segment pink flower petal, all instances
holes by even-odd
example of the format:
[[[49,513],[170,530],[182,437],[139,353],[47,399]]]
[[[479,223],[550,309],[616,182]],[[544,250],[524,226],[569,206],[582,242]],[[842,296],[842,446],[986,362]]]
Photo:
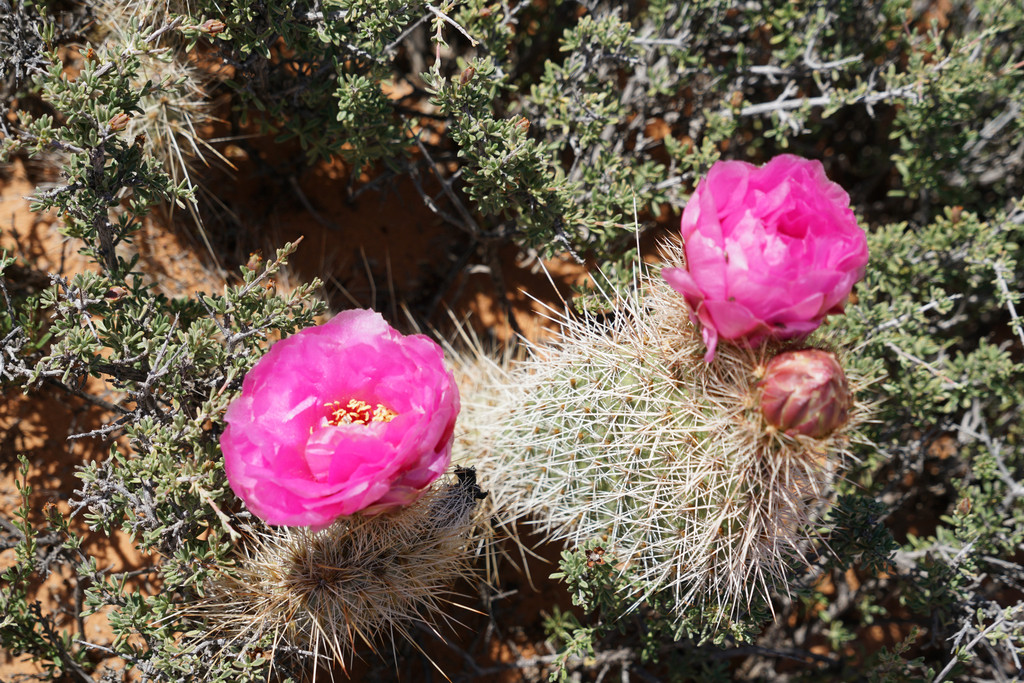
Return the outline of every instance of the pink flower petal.
[[[743,305],[735,301],[728,301],[706,300],[703,305],[709,316],[718,335],[728,339],[739,339],[756,330],[764,322],[755,316]]]
[[[769,336],[784,339],[800,337],[816,329],[828,314],[841,312],[855,283],[863,276],[868,257],[866,237],[856,222],[846,191],[828,179],[820,162],[786,154],[778,156],[759,168],[743,162],[727,161],[717,162],[697,187],[684,210],[681,225],[687,268],[666,268],[662,273],[668,283],[685,298],[693,319],[701,324],[709,360],[713,359],[719,338],[755,346]]]

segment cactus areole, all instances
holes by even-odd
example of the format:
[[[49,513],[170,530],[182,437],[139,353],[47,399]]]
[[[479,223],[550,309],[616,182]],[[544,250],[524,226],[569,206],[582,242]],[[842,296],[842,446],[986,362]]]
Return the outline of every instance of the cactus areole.
[[[760,409],[768,426],[792,436],[801,435],[821,439],[831,434],[848,422],[852,399],[846,374],[833,353],[817,349],[806,349],[780,353],[771,359],[758,385]]]

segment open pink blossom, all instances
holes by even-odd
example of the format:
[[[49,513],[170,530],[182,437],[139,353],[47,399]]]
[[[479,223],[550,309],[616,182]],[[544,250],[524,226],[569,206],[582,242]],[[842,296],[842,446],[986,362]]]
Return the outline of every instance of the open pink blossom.
[[[866,236],[857,223],[844,190],[827,178],[820,162],[782,154],[761,167],[738,161],[718,161],[699,184],[683,211],[681,227],[687,267],[663,269],[665,280],[686,298],[692,321],[700,323],[707,350],[705,360],[712,361],[720,338],[755,346],[766,338],[791,339],[805,336],[818,327],[828,314],[841,313],[855,283],[862,277],[868,258]]]
[[[379,314],[367,309],[341,312],[326,324],[304,330],[276,343],[245,377],[241,395],[229,407],[225,416],[227,426],[221,438],[228,482],[252,513],[271,524],[324,528],[341,516],[361,512],[377,512],[413,502],[449,465],[456,418],[461,404],[453,374],[445,368],[441,347],[424,335],[403,336],[389,326]]]

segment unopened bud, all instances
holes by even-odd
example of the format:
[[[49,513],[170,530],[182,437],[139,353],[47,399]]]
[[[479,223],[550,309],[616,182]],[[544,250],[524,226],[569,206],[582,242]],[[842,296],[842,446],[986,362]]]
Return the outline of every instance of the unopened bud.
[[[516,123],[515,125],[524,133],[528,132],[531,124],[529,120],[525,117],[521,117]]]
[[[472,79],[475,74],[475,68],[469,65],[462,73],[460,77],[460,85],[465,86]]]
[[[816,349],[806,349],[778,354],[768,364],[763,377],[758,384],[761,411],[767,423],[772,427],[793,436],[803,435],[815,438],[824,438],[847,423],[852,400],[848,382],[842,367],[832,353]]]
[[[257,270],[263,262],[263,257],[261,251],[255,251],[250,253],[248,260],[245,267],[250,270],[253,271]]]
[[[958,515],[963,516],[967,515],[971,512],[972,506],[972,501],[968,498],[964,497],[959,500],[956,507],[956,511]]]
[[[222,21],[214,19],[209,19],[200,26],[199,25],[199,30],[210,35],[216,35],[222,32],[227,28],[226,24]]]
[[[122,112],[112,117],[108,123],[109,129],[114,132],[119,132],[125,130],[131,118],[128,114]]]
[[[129,292],[125,287],[116,285],[109,288],[104,294],[104,299],[109,302],[115,302],[120,300],[127,296]]]
[[[42,511],[45,518],[54,526],[60,525],[62,517],[61,512],[57,504],[51,501],[47,501],[43,506]]]

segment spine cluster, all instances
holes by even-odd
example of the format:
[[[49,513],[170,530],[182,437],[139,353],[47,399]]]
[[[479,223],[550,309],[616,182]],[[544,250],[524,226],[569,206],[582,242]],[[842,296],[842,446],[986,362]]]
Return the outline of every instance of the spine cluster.
[[[287,653],[311,656],[313,671],[334,661],[344,669],[362,642],[373,650],[399,636],[414,642],[407,628],[414,621],[449,620],[454,598],[451,586],[461,578],[470,578],[475,555],[471,538],[477,501],[484,497],[471,469],[458,468],[455,480],[435,487],[414,504],[385,514],[347,516],[322,531],[312,532],[303,527],[268,528],[246,543],[234,567],[222,569],[207,587],[207,596],[199,610],[213,630],[232,645],[231,650],[271,648],[276,656]]]

